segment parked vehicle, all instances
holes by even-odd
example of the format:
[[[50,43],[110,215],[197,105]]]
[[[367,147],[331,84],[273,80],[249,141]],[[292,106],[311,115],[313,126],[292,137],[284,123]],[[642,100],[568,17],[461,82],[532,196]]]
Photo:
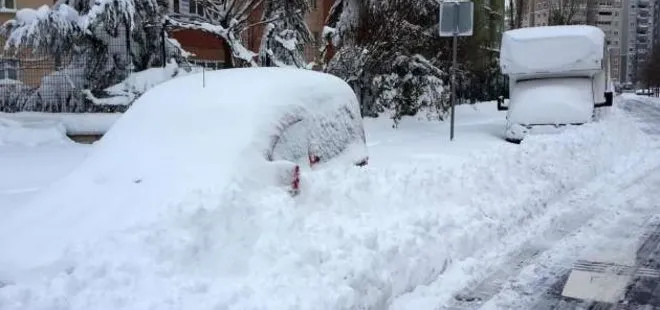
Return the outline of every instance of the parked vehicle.
[[[292,193],[298,193],[301,170],[312,169],[331,163],[365,165],[368,159],[364,130],[358,100],[349,85],[335,76],[310,70],[277,68],[237,68],[189,75],[173,79],[149,90],[128,110],[99,143],[99,147],[112,149],[107,152],[117,154],[121,146],[126,145],[126,140],[143,140],[131,153],[149,154],[156,144],[167,153],[178,153],[181,146],[193,152],[214,154],[214,159],[203,157],[204,166],[217,168],[216,179],[232,177],[251,178],[254,184],[288,186]],[[173,170],[196,170],[201,162],[192,163],[191,159],[202,156],[186,153],[181,159],[159,164]],[[133,129],[131,134],[114,134],[123,131],[124,127]],[[210,172],[203,167],[198,173],[206,176]],[[133,173],[142,170],[141,166],[132,169]],[[165,135],[160,142],[158,135]],[[235,167],[245,167],[237,171]]]
[[[610,76],[609,54],[607,49],[604,31],[596,27],[583,25],[571,25],[567,26],[549,26],[525,28],[506,31],[503,35],[500,54],[500,64],[502,73],[509,76],[509,101],[506,106],[502,96],[498,101],[498,110],[508,110],[505,135],[507,141],[518,143],[528,134],[553,131],[567,125],[580,125],[593,120],[596,108],[612,105],[614,88]]]

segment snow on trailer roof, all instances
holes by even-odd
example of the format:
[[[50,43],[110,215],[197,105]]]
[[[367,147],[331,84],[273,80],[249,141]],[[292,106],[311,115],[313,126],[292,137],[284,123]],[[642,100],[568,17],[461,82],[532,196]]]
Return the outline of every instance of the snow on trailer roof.
[[[504,74],[526,74],[573,71],[592,71],[601,69],[601,61],[604,57],[605,35],[603,31],[597,27],[585,25],[568,25],[564,26],[549,26],[522,28],[507,31],[503,33],[500,56],[500,65]]]

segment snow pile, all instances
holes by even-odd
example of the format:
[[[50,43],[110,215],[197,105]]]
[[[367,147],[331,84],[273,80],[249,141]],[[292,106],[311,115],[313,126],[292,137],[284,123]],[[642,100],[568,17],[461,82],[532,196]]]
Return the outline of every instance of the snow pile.
[[[58,259],[68,245],[102,237],[110,232],[161,222],[160,213],[176,212],[176,205],[190,192],[210,188],[218,196],[227,188],[238,186],[257,188],[281,185],[283,177],[291,178],[294,163],[268,160],[273,148],[275,135],[286,126],[299,120],[305,120],[322,127],[314,132],[325,134],[330,127],[360,122],[357,99],[349,86],[338,77],[307,70],[260,68],[223,70],[206,73],[208,85],[227,85],[223,88],[203,86],[201,75],[189,75],[160,84],[139,98],[94,147],[89,156],[77,169],[36,198],[14,222],[0,227],[0,274],[4,272],[4,279],[17,279],[32,268],[47,267]],[[319,138],[321,145],[312,144],[321,155],[329,153],[328,145],[361,141],[364,150],[363,132],[353,125],[352,133],[341,137],[344,141],[335,141],[338,137],[327,135]],[[254,92],[252,81],[263,84],[258,92]],[[323,117],[336,119],[331,123],[323,122]],[[37,228],[24,223],[39,223]],[[218,90],[224,95],[218,99]],[[344,123],[337,121],[342,115]]]
[[[108,131],[109,129],[122,114],[120,113],[57,113],[35,112],[19,112],[15,113],[0,113],[0,119],[4,119],[13,123],[30,123],[59,124],[56,126],[63,126],[66,134],[71,135],[101,135]]]
[[[66,130],[62,124],[58,122],[50,122],[46,121],[38,122],[20,122],[4,118],[0,114],[0,146],[11,145],[33,146],[70,143],[72,142],[66,135]]]
[[[129,105],[138,97],[144,93],[149,89],[159,84],[176,77],[189,74],[178,66],[176,62],[172,61],[162,68],[151,68],[143,71],[132,73],[121,83],[109,87],[105,90],[110,97],[106,98],[96,98],[91,92],[86,91],[87,98],[96,104],[103,105]]]
[[[117,210],[99,217],[89,228],[105,223],[123,221],[125,212],[140,213],[139,220],[120,232],[98,236],[66,253],[58,263],[38,271],[46,278],[23,278],[0,289],[0,309],[8,309],[180,309],[384,309],[396,297],[436,278],[449,266],[487,247],[507,234],[512,228],[521,226],[544,214],[549,200],[609,169],[633,150],[645,147],[650,142],[629,118],[615,110],[601,122],[568,129],[560,135],[531,136],[520,145],[501,145],[472,154],[460,167],[446,167],[442,162],[418,160],[380,170],[353,168],[323,170],[305,175],[301,196],[295,200],[276,188],[257,189],[245,183],[233,183],[230,187],[210,186],[203,190],[191,192],[181,201],[161,201],[160,212],[145,211],[145,201],[112,201]],[[128,157],[120,156],[116,161],[128,164],[121,170],[134,169],[149,157],[162,164],[152,153],[140,158],[140,154],[133,152],[137,159],[133,165]],[[119,179],[98,174],[94,182],[118,186]],[[2,268],[0,272],[0,281],[9,282],[11,269]],[[116,190],[142,191],[139,182]],[[79,218],[91,219],[88,208],[79,210]],[[64,216],[56,210],[44,216]],[[94,196],[97,205],[105,200]],[[153,190],[152,195],[167,193]]]
[[[504,32],[502,39],[500,58],[501,69],[504,74],[513,74],[561,72],[568,70],[601,70],[601,63],[604,54],[605,36],[602,30],[594,26],[578,25],[571,25],[567,26],[552,26],[521,28]]]

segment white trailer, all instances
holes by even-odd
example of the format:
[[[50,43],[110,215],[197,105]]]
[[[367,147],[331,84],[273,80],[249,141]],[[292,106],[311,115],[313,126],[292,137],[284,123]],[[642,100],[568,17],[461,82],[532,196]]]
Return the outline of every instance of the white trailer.
[[[612,105],[613,95],[613,86],[609,76],[609,59],[604,32],[597,27],[582,25],[548,26],[516,29],[507,31],[503,34],[500,55],[500,65],[502,73],[509,76],[509,101],[506,106],[502,97],[498,100],[498,110],[508,110],[505,136],[507,141],[518,143],[528,134],[552,131],[567,125],[580,125],[594,120],[595,108]]]

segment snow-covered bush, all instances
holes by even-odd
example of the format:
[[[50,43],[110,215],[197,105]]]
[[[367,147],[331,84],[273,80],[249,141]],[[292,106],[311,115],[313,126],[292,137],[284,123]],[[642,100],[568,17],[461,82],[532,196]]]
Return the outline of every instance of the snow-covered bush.
[[[396,124],[403,115],[415,115],[424,109],[428,116],[438,119],[443,119],[448,107],[447,87],[445,86],[448,75],[440,68],[438,58],[441,45],[439,38],[433,28],[437,26],[437,14],[438,3],[433,1],[413,0],[394,0],[385,2],[373,0],[360,1],[356,0],[337,0],[331,11],[328,25],[324,32],[324,39],[338,51],[326,65],[325,70],[346,80],[360,97],[363,116],[375,116],[386,110],[392,111],[392,117]]]

